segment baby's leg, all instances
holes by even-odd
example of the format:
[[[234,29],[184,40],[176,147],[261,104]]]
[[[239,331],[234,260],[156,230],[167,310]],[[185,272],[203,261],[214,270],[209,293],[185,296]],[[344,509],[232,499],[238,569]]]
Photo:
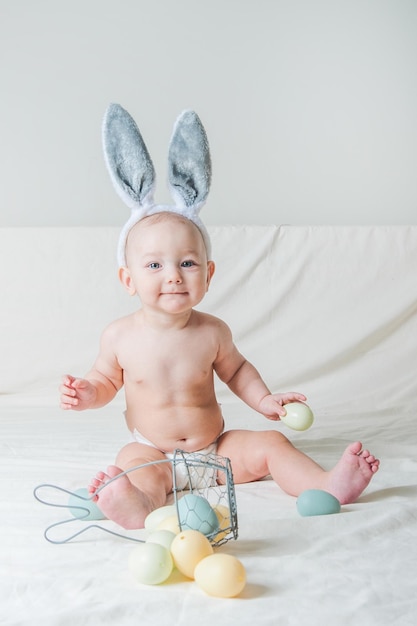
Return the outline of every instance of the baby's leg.
[[[242,483],[257,480],[270,474],[277,484],[289,494],[297,496],[304,490],[313,488],[326,490],[336,496],[343,505],[355,501],[366,487],[379,467],[379,461],[367,451],[362,449],[360,442],[355,442],[347,447],[336,466],[330,471],[325,470],[309,457],[294,447],[282,433],[275,431],[240,431],[236,430],[224,433],[219,440],[218,454],[230,458],[235,482]]]
[[[96,493],[98,506],[107,517],[127,529],[143,528],[146,516],[153,510],[165,504],[167,495],[172,489],[172,476],[171,463],[167,462],[164,454],[153,447],[137,443],[129,443],[118,454],[115,465],[108,468],[107,472],[99,472],[90,484],[90,493]],[[124,471],[146,463],[152,464],[132,471],[112,481],[110,480],[116,477]],[[156,461],[165,461],[162,463],[152,463]],[[104,484],[104,488],[99,490]]]

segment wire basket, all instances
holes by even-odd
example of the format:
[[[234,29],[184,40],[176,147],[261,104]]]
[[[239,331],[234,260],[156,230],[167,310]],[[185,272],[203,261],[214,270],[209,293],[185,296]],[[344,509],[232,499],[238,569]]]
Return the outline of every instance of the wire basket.
[[[230,459],[214,454],[186,453],[180,450],[176,450],[171,461],[173,468],[173,491],[179,526],[181,530],[192,528],[199,530],[205,534],[214,546],[220,545],[231,539],[237,539],[238,527],[236,499]],[[206,513],[209,508],[199,506],[206,501],[217,516],[219,527],[207,532],[204,528],[207,524]],[[198,497],[194,499],[187,498],[185,506],[181,506],[185,500],[181,499],[189,494]],[[178,484],[177,474],[186,478],[185,482]]]
[[[98,494],[110,483],[129,473],[151,465],[171,463],[173,479],[173,498],[180,531],[192,528],[205,534],[213,546],[218,546],[238,537],[238,524],[236,500],[233,477],[230,460],[217,454],[188,453],[177,449],[171,458],[142,464],[131,468],[106,482],[97,490]],[[109,528],[97,523],[88,524],[70,535],[59,539],[53,537],[53,529],[82,520],[88,521],[102,519],[91,515],[92,496],[80,494],[52,484],[41,484],[34,489],[34,497],[40,502],[49,506],[68,509],[68,503],[58,503],[45,498],[41,493],[50,490],[66,494],[77,504],[70,507],[73,514],[71,518],[49,525],[43,535],[49,542],[57,544],[67,543],[92,528],[97,528],[107,533],[136,542],[143,542],[144,540]],[[215,523],[207,525],[207,518],[216,519]]]

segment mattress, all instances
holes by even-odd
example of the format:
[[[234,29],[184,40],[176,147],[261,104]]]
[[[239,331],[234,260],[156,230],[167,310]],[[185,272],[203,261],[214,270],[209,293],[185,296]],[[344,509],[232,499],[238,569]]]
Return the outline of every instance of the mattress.
[[[235,487],[238,515],[238,538],[230,540],[215,550],[236,556],[246,568],[247,582],[244,591],[237,598],[225,599],[207,596],[196,584],[177,574],[161,585],[151,586],[136,583],[127,564],[135,545],[128,539],[117,538],[93,527],[69,543],[55,545],[45,539],[44,533],[51,524],[71,518],[67,510],[49,507],[34,500],[34,487],[47,483],[73,490],[86,486],[99,467],[105,467],[118,447],[126,441],[126,433],[119,412],[108,408],[89,414],[63,414],[53,407],[22,406],[2,408],[1,467],[3,496],[1,500],[1,624],[16,625],[39,623],[54,626],[70,624],[171,624],[208,623],[311,624],[351,624],[358,620],[367,624],[415,624],[415,594],[417,527],[417,476],[415,415],[390,416],[346,415],[331,427],[317,414],[313,428],[303,433],[291,434],[293,442],[325,467],[331,467],[346,444],[360,436],[382,460],[381,468],[366,491],[355,504],[343,506],[339,514],[302,518],[297,512],[296,499],[283,493],[271,479]],[[57,529],[49,535],[54,540],[62,540],[90,524],[75,520],[71,528]],[[228,428],[240,425],[242,408],[231,405],[224,408]],[[57,493],[50,501],[65,504],[68,498]],[[135,532],[135,538],[146,539],[145,530]],[[110,522],[102,521],[100,525],[114,530]]]

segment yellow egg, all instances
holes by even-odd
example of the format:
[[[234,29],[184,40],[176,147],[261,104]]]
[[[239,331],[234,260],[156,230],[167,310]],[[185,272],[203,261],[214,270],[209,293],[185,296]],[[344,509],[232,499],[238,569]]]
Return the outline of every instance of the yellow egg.
[[[217,553],[203,559],[197,564],[194,574],[195,580],[199,587],[209,595],[219,597],[229,598],[237,596],[244,589],[246,582],[246,572],[242,563],[232,555]]]
[[[220,541],[229,534],[231,524],[230,511],[228,507],[224,505],[218,505],[214,507],[214,511],[216,514],[219,524],[219,530],[225,532],[220,532],[212,539],[216,542]],[[229,529],[225,531],[224,529]]]
[[[194,578],[194,571],[197,564],[206,557],[213,554],[213,549],[208,539],[201,532],[194,530],[185,530],[176,535],[171,545],[171,554],[174,560],[174,563],[179,571],[189,578]]]
[[[175,505],[167,505],[153,510],[146,518],[144,524],[145,529],[149,531],[155,530],[159,525],[165,518],[176,514],[176,509]]]
[[[177,515],[175,514],[164,518],[158,525],[155,530],[168,530],[172,532],[177,535],[180,531],[180,529]]]

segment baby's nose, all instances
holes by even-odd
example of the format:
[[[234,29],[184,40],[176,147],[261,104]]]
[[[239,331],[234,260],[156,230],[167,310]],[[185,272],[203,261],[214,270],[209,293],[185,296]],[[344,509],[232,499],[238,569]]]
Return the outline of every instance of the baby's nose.
[[[172,268],[168,271],[167,276],[167,281],[170,283],[174,283],[178,284],[182,282],[182,277],[180,272],[178,268]]]

